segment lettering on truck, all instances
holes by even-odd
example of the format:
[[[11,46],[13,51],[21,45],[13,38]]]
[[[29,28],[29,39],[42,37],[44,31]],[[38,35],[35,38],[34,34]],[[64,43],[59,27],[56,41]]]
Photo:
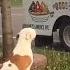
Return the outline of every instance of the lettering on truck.
[[[33,29],[45,30],[49,30],[49,25],[42,25],[30,24],[23,24],[23,28],[28,27],[35,28]]]

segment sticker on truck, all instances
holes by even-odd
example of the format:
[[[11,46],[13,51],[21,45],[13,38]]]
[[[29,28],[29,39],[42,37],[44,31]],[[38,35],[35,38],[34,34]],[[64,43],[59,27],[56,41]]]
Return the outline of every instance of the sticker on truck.
[[[33,21],[38,22],[45,22],[50,18],[48,17],[53,17],[54,12],[50,12],[48,8],[47,4],[46,4],[42,1],[43,2],[36,1],[32,1],[32,2],[28,10],[29,13]]]

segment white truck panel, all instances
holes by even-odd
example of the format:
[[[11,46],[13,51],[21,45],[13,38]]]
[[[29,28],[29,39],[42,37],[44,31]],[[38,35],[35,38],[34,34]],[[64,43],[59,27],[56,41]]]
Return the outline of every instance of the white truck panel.
[[[45,3],[45,5],[47,5],[49,12],[47,15],[40,15],[40,16],[36,16],[29,13],[28,9],[29,9],[30,6],[33,0],[25,0],[23,1],[24,4],[23,4],[24,5],[23,7],[24,7],[24,13],[25,13],[26,20],[25,21],[27,22],[25,24],[30,25],[32,28],[35,28],[37,32],[38,35],[47,35],[47,36],[51,36],[52,35],[52,29],[53,29],[54,24],[57,18],[58,19],[59,17],[63,15],[67,15],[70,16],[70,12],[69,11],[70,11],[70,1],[69,0],[38,0],[40,4],[43,1]],[[63,7],[65,7],[65,9],[59,9],[59,6],[58,6],[58,10],[57,10],[57,6],[56,7],[54,6],[57,3],[58,4],[60,2],[62,3],[64,2],[64,4]],[[34,0],[35,3],[37,0]],[[66,7],[65,7],[65,4],[66,4]],[[39,26],[39,28],[37,26]],[[67,3],[67,4],[66,4]],[[53,6],[54,6],[54,7]],[[25,26],[26,26],[26,25]],[[47,27],[47,28],[46,28]]]

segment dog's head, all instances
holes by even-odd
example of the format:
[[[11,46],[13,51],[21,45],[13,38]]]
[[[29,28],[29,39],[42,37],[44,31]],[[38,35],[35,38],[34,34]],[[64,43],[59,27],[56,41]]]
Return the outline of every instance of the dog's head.
[[[34,29],[30,28],[25,28],[21,30],[17,35],[17,39],[21,38],[20,39],[32,40],[36,37],[36,33]]]

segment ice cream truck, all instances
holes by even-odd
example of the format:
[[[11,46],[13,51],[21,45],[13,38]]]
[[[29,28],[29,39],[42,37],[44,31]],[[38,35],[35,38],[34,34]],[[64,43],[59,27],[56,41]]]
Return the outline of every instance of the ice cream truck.
[[[31,27],[35,29],[37,33],[37,37],[35,41],[36,45],[44,45],[48,42],[49,43],[53,43],[51,42],[55,41],[56,34],[57,35],[59,39],[59,42],[63,44],[67,47],[70,47],[70,1],[68,0],[25,0],[23,1],[24,5],[23,8],[24,6],[25,19],[25,23],[23,23],[23,28],[26,27]],[[54,37],[54,41],[53,39]],[[57,31],[57,34],[56,33]]]

